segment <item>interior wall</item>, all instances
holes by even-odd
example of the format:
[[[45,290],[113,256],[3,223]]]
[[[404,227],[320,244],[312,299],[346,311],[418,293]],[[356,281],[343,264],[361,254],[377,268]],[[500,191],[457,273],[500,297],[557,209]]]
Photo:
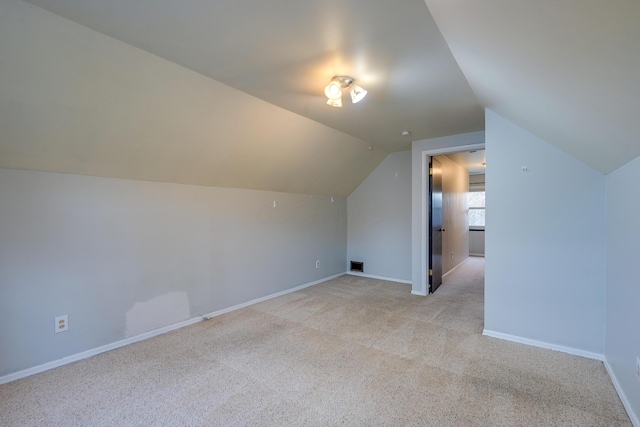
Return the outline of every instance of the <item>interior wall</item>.
[[[399,281],[410,281],[411,277],[411,151],[390,153],[383,161],[356,189],[347,199],[348,215],[348,228],[347,261],[357,261],[364,262],[364,274],[388,278]]]
[[[0,169],[0,351],[0,376],[19,371],[195,317],[345,272],[347,240],[346,199],[296,194],[137,181],[42,172]],[[69,331],[54,335],[54,316],[69,315]]]
[[[485,253],[485,230],[469,230],[469,255],[474,256],[484,257]]]
[[[490,231],[486,237],[485,290],[485,330],[602,355],[604,351],[605,247],[605,179],[604,175],[487,109],[486,114],[486,155],[488,167],[486,173],[486,226]]]
[[[443,255],[442,260],[443,273],[444,275],[469,257],[469,244],[468,209],[467,194],[469,186],[469,176],[467,170],[445,156],[435,156],[442,164],[443,210],[443,226],[445,230],[443,234],[442,251]]]
[[[640,159],[639,157],[606,176],[607,206],[607,223],[606,324],[606,337],[605,356],[613,375],[626,399],[627,409],[634,418],[636,425],[640,425],[640,382],[636,376],[636,358],[640,358],[640,313],[639,309],[640,295],[640,265],[638,258],[640,251],[640,226],[638,220],[640,209],[640,200],[637,196],[640,179]]]

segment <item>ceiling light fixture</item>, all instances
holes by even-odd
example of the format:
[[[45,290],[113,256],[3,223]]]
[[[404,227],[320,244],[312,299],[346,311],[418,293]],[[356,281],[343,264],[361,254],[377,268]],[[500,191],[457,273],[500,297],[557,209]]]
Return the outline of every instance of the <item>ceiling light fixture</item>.
[[[352,103],[356,103],[362,100],[368,92],[361,87],[354,84],[354,78],[347,76],[334,76],[325,88],[325,94],[328,99],[327,104],[331,106],[338,107],[342,106],[341,98],[343,89],[349,89],[352,101]]]

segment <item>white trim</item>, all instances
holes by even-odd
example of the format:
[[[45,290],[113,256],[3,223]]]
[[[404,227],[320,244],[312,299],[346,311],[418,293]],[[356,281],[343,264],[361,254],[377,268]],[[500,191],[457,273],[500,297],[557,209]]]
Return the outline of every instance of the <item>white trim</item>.
[[[479,254],[473,253],[469,253],[469,256],[472,257],[480,257],[484,258],[485,256],[485,254]]]
[[[421,263],[421,290],[426,296],[428,285],[427,271],[429,268],[427,259],[429,256],[429,234],[432,230],[427,230],[427,224],[429,216],[428,196],[429,192],[429,184],[427,176],[429,175],[429,162],[428,157],[444,154],[457,153],[462,151],[481,150],[485,150],[484,133],[482,142],[443,148],[429,149],[421,151],[422,163],[420,182],[420,189],[421,221],[420,225],[421,229],[420,257]]]
[[[340,277],[346,273],[341,273],[279,292],[231,307],[213,312],[203,316],[196,317],[171,325],[118,341],[102,346],[33,367],[0,377],[0,385],[24,378],[87,358],[118,348],[148,339],[183,327],[187,326],[242,308],[270,299],[284,295]]]
[[[208,320],[214,317],[247,307],[267,300],[285,295],[294,292],[319,284],[327,281],[332,280],[345,274],[346,273],[341,273],[331,276],[312,282],[262,297],[243,303],[234,306],[209,313],[202,316],[203,319]]]
[[[605,360],[603,354],[596,353],[584,350],[553,344],[512,335],[484,329],[483,331],[483,335],[496,338],[542,348],[549,349],[596,360],[603,361]]]
[[[0,385],[36,374],[68,364],[84,359],[121,347],[151,338],[171,331],[177,329],[202,321],[202,317],[197,317],[148,332],[132,337],[72,355],[40,365],[0,377]]]
[[[467,258],[451,269],[446,273],[442,275],[443,279],[450,273],[467,261],[468,261],[469,258],[467,256]],[[426,291],[422,292],[418,291],[413,291],[410,293],[414,295],[427,296],[427,292]],[[411,282],[409,281],[405,283],[407,283],[411,284]]]
[[[431,267],[429,263],[429,236],[430,230],[428,229],[429,221],[429,204],[430,200],[428,196],[429,192],[429,156],[423,151],[421,154],[421,174],[420,178],[421,182],[421,198],[420,202],[421,206],[421,219],[420,223],[421,227],[421,248],[423,251],[420,256],[421,268],[421,284],[420,295],[428,295],[430,286],[428,278],[428,271]]]
[[[362,273],[348,271],[347,274],[350,275],[368,278],[381,280],[395,282],[405,284],[412,284],[411,280],[406,280],[387,277],[382,276],[370,275]]]
[[[457,265],[455,266],[447,272],[442,275],[442,278],[446,277],[447,275],[451,273],[460,266],[467,261],[468,261],[469,257],[467,257],[461,262]]]
[[[603,362],[606,369],[618,394],[629,417],[634,427],[640,427],[640,420],[634,412],[628,399],[617,379],[612,368],[608,362],[605,357]]]

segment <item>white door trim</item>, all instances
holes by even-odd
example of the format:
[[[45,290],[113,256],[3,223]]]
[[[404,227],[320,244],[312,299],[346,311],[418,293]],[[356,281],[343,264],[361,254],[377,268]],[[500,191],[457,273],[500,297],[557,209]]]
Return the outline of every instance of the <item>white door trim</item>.
[[[417,254],[412,257],[414,263],[419,261],[420,269],[420,274],[419,281],[417,284],[415,274],[413,278],[412,294],[426,296],[428,291],[428,278],[427,273],[429,266],[427,266],[428,244],[429,233],[427,225],[428,213],[428,184],[427,180],[428,174],[428,163],[429,156],[448,154],[463,151],[481,150],[485,149],[484,136],[484,132],[482,132],[482,142],[470,144],[430,149],[425,149],[420,151],[420,166],[419,177],[416,182],[416,174],[413,174],[414,180],[414,185],[417,185],[418,194],[414,193],[415,198],[419,194],[418,202],[420,207],[419,225],[414,220],[412,234],[420,236],[420,242]],[[469,134],[469,138],[478,139],[479,133]],[[422,141],[414,141],[415,144]],[[414,245],[414,251],[417,245]]]

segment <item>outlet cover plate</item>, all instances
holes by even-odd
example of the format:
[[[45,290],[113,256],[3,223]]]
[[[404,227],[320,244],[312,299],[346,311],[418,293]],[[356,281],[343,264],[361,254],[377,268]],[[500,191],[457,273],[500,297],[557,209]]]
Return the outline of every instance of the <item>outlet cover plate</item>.
[[[58,333],[67,331],[69,327],[68,315],[65,315],[61,316],[55,317],[55,333]]]

